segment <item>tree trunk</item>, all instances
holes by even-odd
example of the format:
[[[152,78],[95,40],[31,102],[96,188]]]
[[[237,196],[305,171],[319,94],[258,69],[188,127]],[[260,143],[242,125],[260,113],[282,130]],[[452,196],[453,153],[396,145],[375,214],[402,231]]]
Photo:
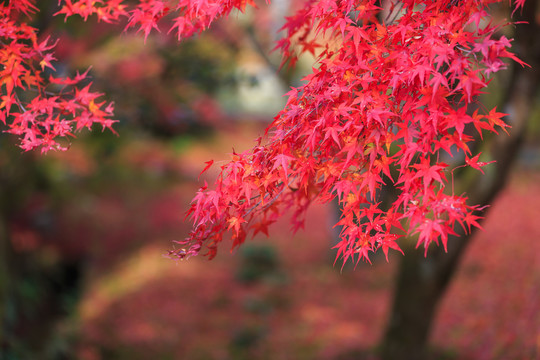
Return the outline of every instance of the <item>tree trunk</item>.
[[[451,236],[448,241],[448,253],[441,247],[432,247],[425,258],[423,251],[415,250],[413,245],[404,249],[405,254],[398,270],[398,277],[389,322],[380,347],[382,360],[422,360],[427,358],[427,346],[431,329],[439,303],[470,241],[473,234],[467,234],[460,228],[455,230],[461,237]],[[513,67],[511,79],[502,102],[503,111],[510,114],[511,136],[502,134],[493,139],[492,150],[493,158],[497,160],[492,172],[478,178],[464,190],[469,196],[469,204],[490,204],[506,183],[510,170],[525,136],[527,122],[530,116],[540,81],[540,42],[534,36],[540,33],[540,28],[534,19],[538,5],[537,0],[527,0],[519,21],[527,21],[530,25],[518,25],[515,34],[514,50],[521,59],[530,64],[532,68]]]

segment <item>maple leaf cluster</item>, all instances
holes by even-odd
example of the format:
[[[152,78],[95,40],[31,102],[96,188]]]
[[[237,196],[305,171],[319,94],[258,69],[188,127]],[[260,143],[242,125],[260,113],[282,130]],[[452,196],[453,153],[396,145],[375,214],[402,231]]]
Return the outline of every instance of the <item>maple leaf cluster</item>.
[[[485,164],[470,152],[475,138],[466,128],[475,129],[481,138],[483,131],[496,132],[507,127],[502,114],[493,109],[486,114],[467,111],[487,85],[492,74],[506,67],[505,57],[521,63],[509,50],[510,40],[496,33],[499,28],[491,23],[487,7],[496,1],[407,0],[394,3],[384,17],[376,0],[309,0],[283,25],[284,37],[276,44],[284,59],[294,63],[301,52],[317,54],[312,73],[303,79],[304,84],[289,91],[287,105],[277,116],[253,149],[239,154],[234,153],[230,162],[223,166],[213,188],[202,187],[194,198],[188,213],[195,226],[187,239],[177,242],[183,248],[169,252],[172,257],[181,259],[198,254],[205,246],[211,259],[226,235],[230,233],[233,248],[243,243],[248,236],[261,232],[268,235],[268,227],[290,209],[294,231],[302,227],[307,208],[314,200],[325,203],[337,198],[342,213],[338,224],[341,229],[336,260],[369,261],[370,254],[380,249],[388,256],[389,248],[399,251],[398,238],[417,234],[417,246],[442,243],[446,250],[448,238],[458,224],[467,231],[478,226],[477,205],[467,205],[467,197],[445,190],[453,169],[461,166],[446,164],[442,159],[464,158],[467,166],[479,169]],[[397,195],[384,211],[381,205],[385,187],[391,187]]]
[[[390,248],[401,251],[397,241],[401,236],[418,234],[418,246],[441,242],[445,246],[457,223],[467,230],[478,225],[477,206],[467,204],[466,197],[445,190],[449,175],[457,166],[443,162],[460,153],[466,165],[478,169],[485,164],[470,149],[475,139],[467,129],[476,129],[481,138],[483,131],[494,132],[508,127],[497,110],[468,112],[494,73],[506,67],[505,57],[521,63],[509,50],[510,40],[496,33],[500,26],[492,24],[487,8],[500,0],[407,0],[389,3],[390,9],[381,9],[379,0],[306,0],[281,28],[285,36],[275,46],[283,55],[284,63],[294,64],[300,54],[308,51],[317,58],[312,74],[303,79],[303,85],[289,91],[287,104],[251,150],[232,154],[232,160],[223,166],[213,188],[202,187],[194,198],[188,213],[194,223],[192,232],[169,256],[181,259],[197,254],[205,247],[212,258],[227,233],[231,235],[234,247],[243,243],[248,235],[268,232],[268,227],[290,209],[294,231],[302,227],[306,210],[313,201],[328,202],[337,198],[341,207],[340,240],[337,247],[337,258],[369,261],[370,254],[380,249],[387,255]],[[18,0],[0,4],[0,62],[3,66],[0,75],[2,92],[0,118],[12,133],[20,136],[22,149],[63,149],[56,139],[96,123],[111,129],[112,105],[95,101],[101,96],[82,84],[88,72],[69,78],[44,77],[47,69],[54,70],[53,43],[48,39],[38,41],[37,31],[25,22],[36,9],[34,0]],[[148,36],[169,13],[169,32],[175,32],[179,40],[208,29],[212,22],[234,10],[244,11],[250,0],[143,0],[127,3],[120,0],[60,0],[58,15],[90,17],[106,22],[127,21],[126,29],[134,28]],[[392,187],[396,195],[390,205],[382,207],[383,187]],[[516,9],[523,6],[523,0],[517,0]]]
[[[74,136],[74,132],[99,124],[105,129],[113,130],[113,104],[98,100],[103,94],[91,90],[87,71],[71,77],[55,77],[54,50],[56,43],[49,38],[40,39],[38,30],[30,25],[33,14],[39,10],[35,0],[12,0],[0,3],[0,66],[0,86],[1,90],[0,107],[0,119],[7,128],[5,132],[13,134],[20,138],[20,147],[25,151],[40,149],[43,153],[52,150],[66,150],[66,145],[59,139]],[[169,32],[177,32],[178,39],[191,36],[204,30],[217,18],[227,15],[234,9],[244,10],[249,0],[222,1],[218,0],[193,1],[187,0],[178,1],[144,0],[127,5],[125,1],[119,0],[96,1],[92,0],[60,0],[57,14],[66,18],[77,15],[86,20],[93,15],[100,21],[111,23],[126,21],[125,29],[136,29],[143,32],[146,38],[152,29],[159,30],[158,22],[169,13],[174,13]]]
[[[92,127],[95,122],[110,130],[115,121],[111,119],[113,108],[112,103],[107,104],[97,100],[102,94],[90,91],[90,84],[85,83],[88,71],[73,77],[54,77],[50,70],[55,71],[53,63],[55,59],[52,50],[56,44],[48,38],[40,40],[36,29],[28,25],[24,20],[32,15],[37,9],[32,1],[12,1],[0,4],[0,62],[1,66],[0,75],[1,98],[0,107],[0,119],[7,128],[5,132],[17,135],[20,139],[20,147],[26,151],[38,148],[43,152],[51,150],[66,150],[64,146],[57,139],[73,136],[73,132]]]

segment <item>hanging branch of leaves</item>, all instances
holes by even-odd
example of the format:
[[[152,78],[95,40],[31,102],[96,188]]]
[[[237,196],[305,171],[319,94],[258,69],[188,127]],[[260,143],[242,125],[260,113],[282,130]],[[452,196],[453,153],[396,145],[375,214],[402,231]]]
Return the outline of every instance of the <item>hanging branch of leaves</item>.
[[[244,242],[247,237],[261,231],[267,235],[269,225],[291,209],[293,231],[302,228],[306,210],[313,201],[328,202],[337,198],[341,209],[341,230],[336,259],[369,262],[371,253],[382,249],[388,260],[389,248],[402,252],[397,241],[404,236],[417,235],[417,246],[423,245],[426,252],[431,242],[447,247],[448,237],[458,225],[468,231],[478,225],[477,206],[468,204],[466,195],[446,190],[453,169],[440,158],[460,156],[467,160],[464,165],[479,169],[489,163],[479,161],[479,154],[472,154],[470,148],[474,138],[465,132],[465,126],[473,126],[479,134],[506,130],[505,115],[492,109],[470,115],[467,110],[487,85],[492,74],[505,68],[509,58],[523,65],[509,50],[512,40],[494,35],[500,27],[491,23],[487,7],[495,1],[401,1],[387,18],[387,22],[379,21],[380,8],[377,1],[347,1],[321,0],[310,1],[287,21],[283,28],[284,35],[275,48],[292,64],[302,52],[317,53],[317,63],[303,85],[288,92],[288,102],[267,130],[264,144],[260,139],[254,148],[241,154],[234,154],[231,161],[222,167],[213,189],[202,188],[192,202],[189,215],[194,227],[188,238],[178,242],[183,249],[169,252],[171,256],[182,259],[197,254],[206,247],[206,254],[212,259],[226,234],[230,234],[233,248]],[[380,207],[382,187],[389,185],[397,190],[398,196],[385,212]],[[273,201],[268,207],[265,203],[268,193]],[[254,209],[253,196],[260,198]]]
[[[309,52],[317,57],[313,72],[304,78],[302,85],[289,91],[286,105],[251,150],[232,156],[210,189],[206,184],[197,193],[187,214],[194,226],[188,237],[178,242],[182,247],[168,252],[172,258],[183,259],[203,252],[212,259],[223,239],[231,237],[233,249],[258,232],[268,234],[268,226],[291,210],[293,231],[303,227],[306,210],[313,201],[328,202],[338,198],[342,213],[338,225],[342,227],[336,260],[369,261],[370,254],[381,249],[387,257],[389,249],[401,251],[398,242],[403,236],[417,234],[419,245],[427,248],[433,243],[445,245],[457,225],[467,230],[477,225],[476,205],[467,204],[467,196],[447,190],[453,168],[440,159],[459,155],[467,160],[464,165],[479,169],[488,164],[470,151],[475,138],[465,132],[465,127],[474,127],[479,134],[508,129],[503,113],[491,108],[471,115],[466,111],[488,84],[492,75],[506,67],[509,59],[525,65],[509,51],[512,40],[495,34],[502,25],[492,24],[488,9],[496,0],[406,0],[391,4],[390,14],[382,17],[379,0],[306,0],[286,22],[276,48],[283,56],[283,64],[293,65],[302,53]],[[65,150],[58,140],[97,123],[108,129],[112,128],[113,105],[99,100],[101,94],[90,91],[90,85],[82,86],[89,72],[70,78],[45,77],[45,69],[54,70],[54,41],[40,40],[36,30],[26,23],[37,9],[35,0],[21,0],[0,4],[0,39],[1,89],[0,118],[9,132],[19,136],[23,150],[39,149],[43,152],[53,149]],[[57,15],[110,22],[127,21],[126,29],[135,29],[146,37],[154,30],[159,30],[162,19],[168,15],[173,20],[169,30],[180,40],[204,31],[213,21],[254,4],[247,0],[185,0],[179,1],[145,0],[127,3],[120,0],[78,1],[64,0]],[[385,212],[380,207],[382,186],[394,186],[398,195]],[[523,0],[518,0],[515,9],[523,7]]]

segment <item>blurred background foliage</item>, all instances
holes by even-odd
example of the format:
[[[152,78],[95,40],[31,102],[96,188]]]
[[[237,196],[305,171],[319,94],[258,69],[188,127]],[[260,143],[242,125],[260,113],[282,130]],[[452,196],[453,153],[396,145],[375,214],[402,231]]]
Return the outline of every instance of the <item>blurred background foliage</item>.
[[[144,40],[131,32],[118,35],[121,27],[52,17],[58,1],[39,1],[40,11],[34,25],[46,36],[58,37],[56,69],[68,75],[92,66],[93,86],[115,102],[118,136],[98,130],[77,135],[68,151],[48,154],[22,153],[8,136],[0,136],[0,231],[1,359],[340,359],[368,359],[372,354],[362,349],[371,348],[379,340],[387,312],[395,262],[376,261],[373,267],[358,266],[355,272],[332,268],[330,208],[315,206],[309,228],[292,240],[286,223],[276,226],[270,241],[248,244],[232,257],[224,250],[212,264],[200,258],[177,264],[162,257],[175,239],[184,237],[190,227],[181,220],[195,191],[203,179],[198,180],[204,161],[225,159],[228,151],[248,149],[284,103],[282,95],[310,69],[313,60],[305,57],[295,70],[285,69],[278,74],[279,54],[270,54],[274,32],[288,4],[276,1],[272,7],[219,22],[210,32],[179,44],[166,34],[166,28]],[[473,281],[460,290],[462,305],[442,318],[454,327],[438,331],[439,344],[446,347],[437,358],[478,358],[508,358],[506,354],[532,354],[535,334],[525,334],[531,323],[521,324],[523,334],[504,323],[480,344],[468,343],[469,331],[489,328],[489,322],[474,312],[466,326],[456,321],[461,311],[479,306],[471,292],[477,285]],[[540,109],[537,104],[523,152],[513,198],[527,200],[527,194],[540,198],[540,188],[518,177],[540,180],[538,150]],[[516,265],[507,259],[506,268],[496,256],[466,263],[464,276],[489,279],[494,266],[503,269]],[[535,315],[534,298],[523,299],[517,294],[505,294],[500,300],[518,308],[517,316]],[[527,208],[520,215],[528,225],[524,243],[540,252],[535,242],[537,210]],[[520,254],[516,261],[525,264],[532,262],[533,273],[522,270],[523,282],[540,284],[534,251]],[[504,75],[493,81],[492,95],[484,99],[486,106],[497,102],[498,86],[506,81]],[[512,336],[525,338],[514,346]],[[540,304],[538,284],[533,292]],[[203,176],[210,181],[215,172]]]

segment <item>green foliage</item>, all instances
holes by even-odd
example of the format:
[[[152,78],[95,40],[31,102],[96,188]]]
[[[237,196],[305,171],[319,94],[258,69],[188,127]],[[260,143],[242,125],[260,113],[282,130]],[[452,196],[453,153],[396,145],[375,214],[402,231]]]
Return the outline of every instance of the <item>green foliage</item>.
[[[265,244],[250,244],[242,248],[239,253],[240,261],[240,266],[236,273],[236,277],[239,281],[248,284],[267,283],[279,284],[285,281],[285,276],[280,269],[281,266],[276,249],[273,246]]]

